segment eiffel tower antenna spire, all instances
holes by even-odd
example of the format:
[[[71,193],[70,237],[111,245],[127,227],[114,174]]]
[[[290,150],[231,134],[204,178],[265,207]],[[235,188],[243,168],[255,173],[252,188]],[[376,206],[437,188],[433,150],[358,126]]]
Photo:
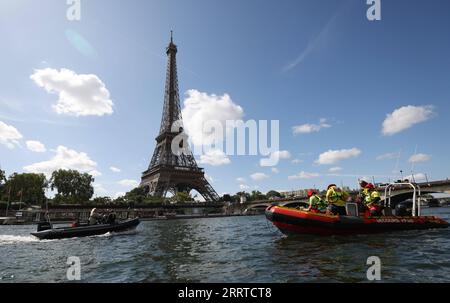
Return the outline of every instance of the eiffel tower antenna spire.
[[[198,167],[194,157],[187,142],[187,137],[183,131],[183,127],[178,86],[177,67],[176,61],[177,47],[173,42],[173,33],[171,30],[171,38],[170,43],[166,49],[167,58],[167,71],[165,87],[163,111],[159,133],[156,139],[156,146],[151,161],[147,170],[142,175],[141,184],[150,195],[158,197],[165,197],[168,192],[175,194],[178,192],[189,192],[194,189],[202,195],[206,201],[216,201],[220,198],[205,177],[203,169]],[[182,149],[180,153],[172,151],[172,141],[181,138],[181,141],[176,143]]]

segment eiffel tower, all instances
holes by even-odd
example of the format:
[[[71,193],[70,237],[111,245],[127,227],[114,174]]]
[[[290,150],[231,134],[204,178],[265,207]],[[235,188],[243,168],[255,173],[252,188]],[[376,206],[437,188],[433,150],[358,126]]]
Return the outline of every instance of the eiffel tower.
[[[183,128],[178,86],[176,61],[177,47],[173,42],[172,31],[171,38],[168,46],[166,52],[168,58],[163,112],[159,134],[156,138],[157,143],[148,169],[142,174],[141,185],[150,195],[158,197],[165,197],[167,193],[188,192],[194,189],[207,201],[216,201],[220,198],[213,188],[205,178],[203,168],[199,168],[191,151],[187,143],[187,137],[183,132]],[[181,147],[182,153],[172,151],[172,144],[173,142]],[[179,140],[180,137],[183,138],[180,142],[174,142],[174,140]]]

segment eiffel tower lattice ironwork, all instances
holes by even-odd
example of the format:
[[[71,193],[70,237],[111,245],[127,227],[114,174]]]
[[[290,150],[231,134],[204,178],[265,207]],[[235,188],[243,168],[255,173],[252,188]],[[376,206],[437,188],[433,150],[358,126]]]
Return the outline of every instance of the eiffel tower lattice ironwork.
[[[142,175],[141,182],[141,186],[146,188],[150,195],[158,197],[164,197],[169,192],[175,194],[178,192],[189,192],[195,189],[207,201],[216,201],[220,198],[216,192],[206,179],[204,173],[203,169],[198,167],[194,157],[187,143],[187,138],[183,132],[183,128],[178,86],[176,59],[177,47],[173,42],[172,33],[171,34],[171,40],[166,50],[168,59],[163,112],[159,134],[156,138],[157,143],[148,169]],[[172,145],[174,139],[178,141],[180,137],[183,138],[178,144],[182,147],[182,153],[172,152]]]

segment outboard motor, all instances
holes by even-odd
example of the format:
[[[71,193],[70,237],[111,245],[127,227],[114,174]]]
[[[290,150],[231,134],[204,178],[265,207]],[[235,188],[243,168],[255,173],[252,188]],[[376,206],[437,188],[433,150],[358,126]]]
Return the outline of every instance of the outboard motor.
[[[52,224],[50,222],[44,221],[46,222],[39,222],[37,225],[37,232],[38,232],[46,230],[52,229]]]

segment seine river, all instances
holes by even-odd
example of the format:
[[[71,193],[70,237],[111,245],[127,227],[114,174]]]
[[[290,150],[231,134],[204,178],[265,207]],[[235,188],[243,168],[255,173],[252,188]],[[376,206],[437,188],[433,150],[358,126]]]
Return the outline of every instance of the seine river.
[[[366,273],[369,266],[365,264],[369,256],[378,256],[382,261],[381,276],[383,282],[450,282],[450,229],[422,231],[412,231],[375,235],[320,237],[305,236],[297,237],[285,237],[279,232],[262,216],[238,217],[142,222],[135,232],[127,234],[109,234],[101,236],[60,240],[40,241],[28,235],[36,226],[0,226],[0,282],[66,282],[67,260],[71,255],[81,259],[81,278],[83,282],[367,282]],[[450,220],[450,208],[432,208],[423,210]]]

